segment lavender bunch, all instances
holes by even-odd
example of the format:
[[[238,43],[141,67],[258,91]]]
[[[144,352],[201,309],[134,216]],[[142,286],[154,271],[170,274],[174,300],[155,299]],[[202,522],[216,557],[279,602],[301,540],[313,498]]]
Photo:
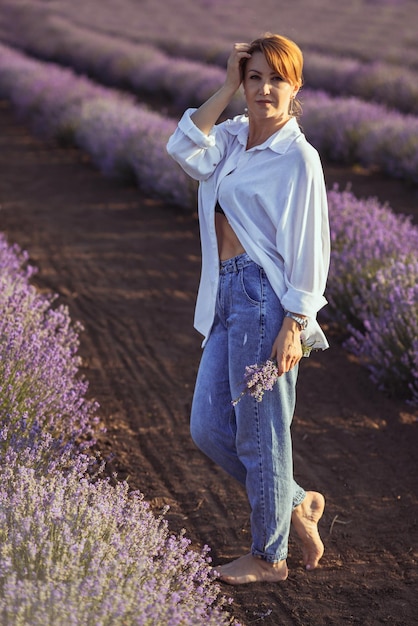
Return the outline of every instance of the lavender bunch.
[[[273,390],[275,384],[278,378],[278,370],[277,365],[274,361],[269,359],[263,363],[250,365],[245,367],[244,382],[245,388],[238,397],[232,401],[233,407],[237,405],[244,395],[248,395],[256,399],[257,402],[261,402],[265,392]]]
[[[262,401],[265,391],[273,391],[274,385],[279,377],[277,363],[269,359],[263,363],[250,365],[245,367],[244,382],[245,390],[241,392],[240,396],[232,401],[233,406],[237,405],[244,395],[249,395],[255,398],[258,403]],[[311,343],[301,340],[302,357],[309,357],[315,345],[315,342]]]

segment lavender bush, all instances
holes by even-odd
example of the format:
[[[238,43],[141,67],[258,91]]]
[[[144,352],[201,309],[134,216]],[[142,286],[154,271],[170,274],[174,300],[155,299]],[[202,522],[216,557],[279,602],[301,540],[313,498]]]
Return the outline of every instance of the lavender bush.
[[[76,144],[88,152],[96,163],[105,174],[133,177],[141,189],[148,193],[160,196],[178,204],[192,204],[194,185],[188,177],[178,175],[178,166],[167,157],[166,148],[167,139],[174,130],[174,122],[157,114],[126,102],[118,102],[111,98],[88,100],[81,108],[78,123],[74,135]]]
[[[337,187],[328,192],[331,228],[332,252],[332,259],[329,276],[329,290],[328,298],[331,308],[335,311],[335,315],[342,314],[345,321],[355,324],[357,319],[361,319],[363,303],[358,296],[369,291],[378,271],[395,260],[402,258],[412,261],[416,258],[418,247],[418,229],[412,225],[410,218],[394,214],[387,205],[383,206],[374,198],[359,201],[350,191],[340,192]],[[372,298],[369,305],[376,316],[379,312],[380,306],[373,306]]]
[[[391,260],[388,264],[377,271],[369,292],[360,294],[372,302],[372,306],[365,306],[362,315],[363,330],[351,329],[352,336],[346,343],[347,347],[361,358],[368,365],[372,379],[379,387],[394,395],[410,398],[413,403],[418,404],[418,260],[410,261],[400,256],[398,260]]]
[[[0,237],[0,385],[1,447],[4,451],[18,430],[22,442],[26,436],[29,440],[36,439],[36,433],[43,432],[63,441],[79,441],[82,447],[94,443],[94,427],[97,422],[95,415],[97,404],[84,399],[88,383],[77,376],[80,361],[77,355],[79,325],[72,325],[67,309],[61,306],[57,308],[51,308],[52,299],[37,292],[28,282],[31,270],[20,269],[19,265],[27,260],[26,256],[16,249],[8,248],[5,239]]]
[[[29,59],[21,54],[0,45],[0,94],[11,99],[19,110],[29,116],[40,129],[51,135],[68,137],[91,153],[99,165],[109,172],[111,163],[117,164],[116,171],[130,172],[147,191],[162,195],[182,206],[195,202],[188,176],[179,174],[177,165],[165,154],[165,143],[176,122],[150,112],[145,108],[135,104],[132,97],[94,84],[68,70]],[[354,98],[333,98],[324,93],[305,90],[303,95],[304,109],[302,124],[308,138],[322,154],[332,159],[350,163],[357,162],[368,167],[379,168],[390,175],[405,178],[416,182],[418,178],[418,118],[389,111],[381,105],[366,103]],[[231,114],[243,112],[238,100],[231,104]],[[93,124],[101,130],[100,134],[90,132]],[[148,171],[143,175],[144,163]]]
[[[392,176],[418,182],[418,117],[391,111],[380,105],[364,102],[356,98],[334,98],[323,92],[317,92],[304,89],[301,96],[303,107],[302,126],[310,142],[325,156],[332,160],[348,163],[359,163],[367,167],[378,169]]]
[[[150,111],[136,104],[132,96],[96,85],[84,77],[77,76],[70,70],[61,68],[53,64],[41,63],[0,45],[0,95],[11,99],[18,112],[31,120],[37,130],[47,136],[74,142],[90,153],[95,161],[107,174],[133,177],[144,190],[164,197],[169,200],[181,204],[186,197],[191,202],[191,183],[187,176],[179,178],[177,165],[166,155],[165,146],[169,136],[174,130],[175,122]],[[144,175],[142,164],[148,165]]]
[[[5,19],[8,28],[3,37],[11,44],[40,58],[70,66],[79,72],[86,73],[105,84],[149,95],[159,95],[178,111],[188,106],[195,106],[207,99],[223,81],[225,64],[231,47],[218,42],[218,49],[189,45],[179,42],[177,48],[170,44],[170,55],[150,44],[137,43],[75,24],[60,16],[47,14],[43,7],[28,7],[23,11],[11,11]],[[363,100],[376,102],[405,113],[418,114],[418,74],[410,68],[381,61],[365,62],[357,58],[330,55],[307,49],[305,56],[304,75],[308,89],[323,90],[337,96],[355,96]],[[157,45],[164,46],[164,41],[158,41]]]
[[[360,58],[338,54],[331,54],[318,51],[309,47],[302,46],[304,54],[304,83],[307,89],[324,91],[332,95],[348,97],[354,96],[362,100],[378,103],[400,112],[418,115],[418,86],[417,82],[418,74],[417,69],[413,69],[403,64],[404,58],[397,64],[376,59],[365,61]],[[219,42],[217,47],[200,46],[195,44],[191,45],[186,42],[179,42],[176,47],[163,41],[157,41],[156,45],[175,56],[187,57],[199,61],[204,65],[214,65],[225,68],[231,47]]]
[[[10,43],[39,58],[63,64],[92,77],[104,84],[130,90],[145,95],[158,96],[164,102],[179,111],[188,106],[197,106],[211,95],[223,81],[225,69],[182,58],[169,56],[162,51],[148,44],[134,43],[72,24],[61,17],[53,16],[38,20],[39,8],[35,7],[33,19],[28,22],[23,14],[10,15],[10,28],[6,37]]]
[[[200,624],[217,626],[231,622],[218,599],[219,587],[212,579],[206,548],[199,554],[189,549],[187,538],[170,536],[165,520],[153,516],[140,494],[129,492],[126,482],[111,486],[104,478],[94,482],[80,476],[79,467],[66,473],[58,472],[45,476],[20,465],[7,465],[0,468],[0,620],[3,625],[54,626],[58,624],[96,626],[184,626]]]
[[[305,83],[309,89],[322,90],[334,95],[343,96],[354,96],[366,101],[373,101],[404,113],[418,115],[418,73],[407,67],[386,63],[381,61],[365,62],[355,58],[339,57],[308,51],[305,55],[304,71]]]
[[[66,31],[83,24],[91,32],[101,32],[129,41],[150,43],[163,49],[173,56],[184,56],[210,62],[233,41],[247,41],[267,29],[290,35],[297,33],[297,42],[305,49],[321,50],[338,58],[346,56],[367,60],[385,60],[389,63],[397,63],[400,69],[406,66],[418,68],[418,50],[416,46],[416,0],[358,0],[355,11],[351,3],[339,4],[337,12],[333,0],[318,0],[314,3],[277,3],[277,0],[265,0],[257,5],[257,11],[250,0],[230,0],[226,3],[219,0],[182,0],[170,5],[170,11],[162,4],[149,0],[119,0],[116,12],[113,3],[101,2],[97,11],[97,0],[55,0],[55,2],[22,0],[0,0],[0,36],[9,38],[11,34],[19,41],[29,30],[41,39],[54,39],[54,27],[58,19],[64,22]],[[54,44],[58,49],[61,43],[55,39]]]
[[[61,118],[67,133],[70,125],[76,143],[90,152],[101,168],[107,173],[133,172],[141,186],[149,192],[161,195],[188,209],[195,205],[195,185],[165,153],[166,139],[175,126],[175,122],[161,117],[135,105],[129,97],[94,85],[66,70],[28,59],[20,54],[6,49],[7,55],[0,57],[0,91],[11,97],[18,107],[56,132]],[[389,173],[418,180],[418,118],[391,113],[382,107],[350,99],[332,98],[324,93],[305,91],[305,111],[302,122],[309,138],[324,155],[348,161],[359,161],[366,165],[379,167]],[[384,238],[396,235],[401,240],[406,231],[411,232],[410,225],[403,225],[402,219],[385,213],[385,225],[375,232],[376,237],[374,245],[370,236],[374,224],[370,223],[370,202],[356,208],[364,220],[363,229],[356,218],[338,231],[338,223],[334,225],[335,233],[340,232],[343,238],[355,226],[360,234],[357,251],[354,236],[350,241],[354,251],[345,258],[334,254],[334,263],[340,266],[340,276],[350,276],[345,291],[338,282],[328,290],[330,300],[335,302],[345,294],[350,324],[361,332],[361,311],[377,272],[389,258],[398,259],[396,249],[388,245]],[[362,285],[350,278],[357,270],[350,270],[350,263],[364,259],[362,270],[368,269],[370,280]],[[56,80],[60,93],[40,87],[53,72],[64,77]],[[368,254],[374,257],[368,266],[363,257]],[[381,254],[376,256],[375,246],[382,246]],[[377,213],[382,220],[383,213],[379,207]],[[331,204],[338,197],[330,194]],[[70,109],[66,110],[66,92]],[[343,205],[347,196],[341,195]],[[364,278],[364,271],[357,274]],[[359,307],[354,296],[358,296]]]
[[[418,258],[418,229],[412,225],[410,219],[395,214],[386,206],[380,205],[376,199],[358,200],[349,192],[340,193],[335,189],[328,192],[330,212],[332,243],[332,254],[327,293],[331,315],[344,327],[351,336],[346,343],[347,347],[358,355],[369,368],[374,381],[391,393],[410,399],[416,403],[418,399]]]
[[[223,608],[226,600],[219,596],[220,588],[213,580],[206,546],[200,554],[190,550],[190,542],[183,536],[170,536],[166,520],[154,516],[140,494],[130,492],[126,481],[112,485],[101,474],[93,458],[82,451],[96,429],[95,404],[84,399],[87,385],[78,378],[78,325],[71,325],[66,309],[52,309],[52,299],[40,294],[28,282],[34,270],[27,264],[28,256],[0,235],[0,622],[5,625],[40,626],[61,624],[167,626],[221,625],[231,623],[231,618]]]

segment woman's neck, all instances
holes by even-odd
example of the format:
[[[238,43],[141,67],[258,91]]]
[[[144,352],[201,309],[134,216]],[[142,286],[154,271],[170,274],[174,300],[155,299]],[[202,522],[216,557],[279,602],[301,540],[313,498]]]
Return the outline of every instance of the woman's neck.
[[[284,126],[292,117],[288,116],[284,119],[273,118],[270,120],[262,120],[264,121],[252,120],[250,117],[249,124],[249,130],[247,144],[246,148],[247,150],[255,146],[260,145],[266,141],[270,137]]]

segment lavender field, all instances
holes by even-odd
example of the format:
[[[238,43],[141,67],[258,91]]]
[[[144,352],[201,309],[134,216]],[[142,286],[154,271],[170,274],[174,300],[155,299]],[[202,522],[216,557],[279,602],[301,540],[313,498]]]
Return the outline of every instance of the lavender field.
[[[337,56],[349,56],[369,61],[384,61],[418,69],[418,48],[416,36],[416,4],[414,0],[355,0],[351,3],[337,4],[329,0],[317,0],[310,2],[299,0],[289,3],[267,0],[256,5],[248,0],[230,0],[226,3],[219,0],[173,0],[156,4],[151,0],[119,0],[117,4],[109,0],[100,3],[100,11],[96,0],[55,0],[48,2],[41,0],[2,0],[2,37],[9,36],[10,19],[17,20],[19,16],[34,29],[41,28],[40,22],[64,22],[67,26],[80,26],[132,42],[151,43],[170,51],[175,56],[197,56],[213,61],[220,52],[225,52],[231,41],[251,39],[267,29],[278,32],[295,39],[305,48]]]
[[[353,235],[347,242],[346,217],[340,207],[346,204],[346,195],[333,191],[330,197],[334,252],[328,287],[331,313],[357,340],[352,339],[346,343],[363,359],[382,388],[416,402],[418,389],[417,346],[418,313],[417,308],[417,256],[418,228],[399,217],[388,218],[386,209],[370,213],[371,202],[348,199],[356,208],[349,213]],[[72,142],[87,151],[105,174],[135,179],[142,190],[163,197],[185,209],[194,209],[196,191],[189,178],[171,161],[165,150],[166,141],[176,125],[174,120],[152,111],[136,102],[132,95],[104,87],[55,64],[35,60],[3,46],[0,61],[0,93],[11,99],[19,113],[29,118],[36,129],[45,135]],[[386,173],[414,180],[418,173],[418,119],[387,111],[374,105],[351,101],[333,101],[328,95],[308,92],[305,98],[311,98],[303,116],[304,125],[311,128],[311,138],[322,154],[329,152],[337,159],[347,160],[350,155],[369,153],[369,165],[387,165]],[[381,284],[386,281],[379,272],[384,272],[390,267],[390,289],[396,284],[400,291],[395,299],[388,301]],[[399,322],[395,326],[379,321],[385,314]],[[372,245],[369,232],[372,225],[376,233],[376,244]],[[335,126],[330,123],[329,109],[335,118]],[[406,246],[402,231],[409,232]],[[403,281],[406,266],[409,280]],[[339,248],[344,249],[344,257],[339,256]],[[168,74],[172,63],[166,63]],[[194,76],[188,67],[187,76]],[[346,295],[342,298],[337,295],[341,291]]]
[[[304,132],[326,160],[379,173],[415,188],[418,183],[418,5],[411,0],[360,0],[340,6],[328,1],[279,3],[269,0],[257,7],[248,1],[180,0],[164,3],[129,0],[109,1],[83,0],[0,0],[0,98],[11,102],[16,114],[41,137],[84,150],[104,175],[137,186],[140,193],[161,200],[188,216],[195,209],[196,188],[167,155],[164,146],[185,107],[199,105],[223,82],[225,60],[232,41],[251,39],[267,28],[295,38],[306,54],[305,86],[302,93]],[[115,487],[104,478],[92,454],[100,428],[97,403],[86,399],[88,384],[79,374],[79,325],[71,321],[67,310],[31,286],[33,269],[27,266],[28,255],[0,236],[0,385],[2,476],[2,546],[0,550],[0,615],[2,624],[142,624],[151,626],[234,623],[218,586],[211,581],[206,547],[198,554],[183,535],[171,535],[164,517],[154,517],[140,493],[132,493],[125,482]],[[328,189],[333,249],[325,321],[338,328],[345,347],[363,366],[382,394],[399,399],[414,411],[418,401],[418,225],[373,198],[358,199],[348,190]],[[239,115],[244,105],[239,95],[226,113]]]

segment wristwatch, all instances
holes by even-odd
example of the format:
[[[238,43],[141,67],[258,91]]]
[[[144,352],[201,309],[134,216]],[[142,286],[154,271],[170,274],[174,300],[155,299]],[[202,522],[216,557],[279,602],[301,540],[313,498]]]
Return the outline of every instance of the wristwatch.
[[[285,316],[290,318],[297,322],[300,326],[300,330],[302,331],[306,329],[308,324],[308,318],[298,316],[291,312],[287,311],[286,310]]]

